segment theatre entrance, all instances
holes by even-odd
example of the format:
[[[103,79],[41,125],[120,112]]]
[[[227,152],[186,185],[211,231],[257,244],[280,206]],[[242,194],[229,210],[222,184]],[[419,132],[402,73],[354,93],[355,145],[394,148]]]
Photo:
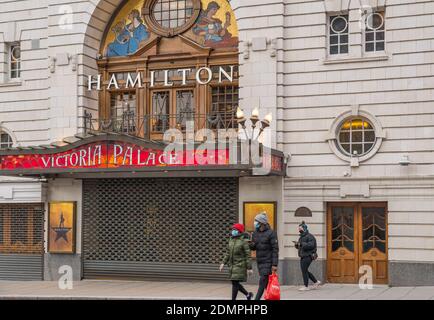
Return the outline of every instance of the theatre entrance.
[[[227,275],[217,270],[224,254],[231,225],[238,220],[238,178],[204,178],[130,178],[108,179],[83,179],[83,270],[84,278],[124,279],[177,280],[193,279],[198,280],[219,280],[226,279]]]

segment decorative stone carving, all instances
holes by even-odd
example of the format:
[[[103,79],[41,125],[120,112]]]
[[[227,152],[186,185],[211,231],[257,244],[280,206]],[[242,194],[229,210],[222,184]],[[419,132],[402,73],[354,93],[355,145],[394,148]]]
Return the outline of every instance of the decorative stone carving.
[[[247,41],[244,42],[243,58],[246,60],[248,60],[250,57],[250,50],[251,42]]]
[[[312,212],[309,208],[305,207],[299,207],[295,212],[294,216],[297,217],[312,217]]]
[[[49,69],[51,73],[54,73],[55,71],[56,59],[57,58],[52,56],[50,57],[49,58]]]

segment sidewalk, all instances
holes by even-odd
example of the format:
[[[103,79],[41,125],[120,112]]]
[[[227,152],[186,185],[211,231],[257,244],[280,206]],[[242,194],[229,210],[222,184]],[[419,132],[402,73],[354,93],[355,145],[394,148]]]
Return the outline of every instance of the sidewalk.
[[[229,299],[231,294],[231,283],[193,282],[163,282],[141,281],[108,281],[86,280],[74,282],[72,290],[62,290],[58,288],[57,282],[39,281],[20,282],[0,281],[0,299],[168,299],[173,300],[196,299]],[[412,299],[434,300],[434,287],[399,287],[375,286],[370,290],[362,290],[356,285],[326,284],[319,289],[306,292],[299,292],[295,286],[281,286],[282,299],[330,299],[389,300]],[[247,290],[255,292],[257,286],[246,285]]]

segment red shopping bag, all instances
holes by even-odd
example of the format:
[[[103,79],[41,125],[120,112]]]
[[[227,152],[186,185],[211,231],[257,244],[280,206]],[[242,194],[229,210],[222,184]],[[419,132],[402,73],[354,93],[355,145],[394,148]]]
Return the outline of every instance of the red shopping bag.
[[[272,273],[274,274],[269,275],[269,279],[267,287],[265,293],[265,297],[264,295],[265,300],[280,300],[280,285],[278,280],[278,276],[276,273]]]

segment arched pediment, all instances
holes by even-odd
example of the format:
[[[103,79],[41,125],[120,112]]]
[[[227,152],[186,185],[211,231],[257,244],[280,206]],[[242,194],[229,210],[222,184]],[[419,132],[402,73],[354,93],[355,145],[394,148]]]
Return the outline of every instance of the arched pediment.
[[[105,33],[100,51],[103,58],[114,58],[132,56],[143,56],[155,54],[181,54],[191,51],[199,53],[213,50],[234,51],[238,50],[238,29],[234,14],[228,0],[130,0],[122,5],[112,19]]]

